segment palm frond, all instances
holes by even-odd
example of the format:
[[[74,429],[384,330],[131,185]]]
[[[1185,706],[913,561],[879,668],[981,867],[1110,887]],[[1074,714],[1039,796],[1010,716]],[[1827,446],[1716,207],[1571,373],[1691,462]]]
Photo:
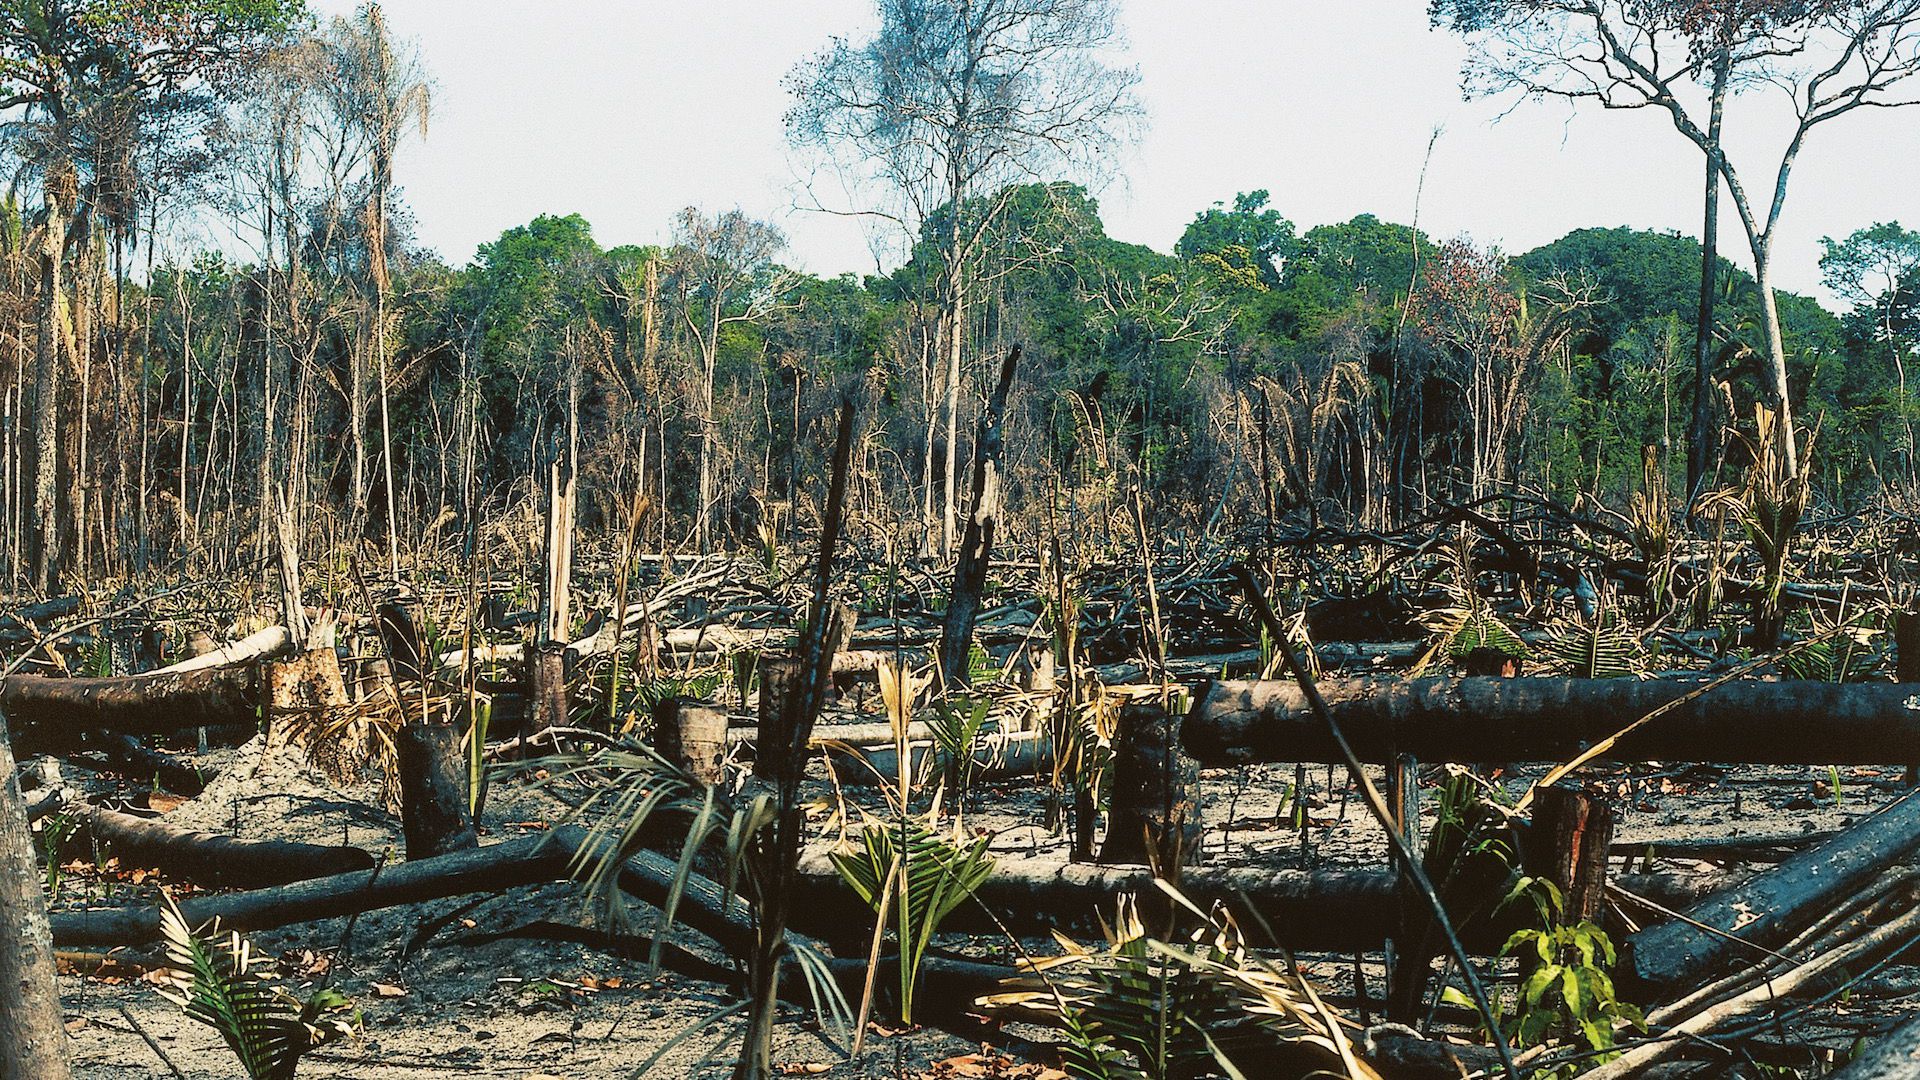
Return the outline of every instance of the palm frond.
[[[234,1052],[250,1080],[291,1080],[300,1059],[312,1049],[353,1032],[350,1022],[322,1017],[347,1003],[336,991],[323,991],[304,1002],[269,984],[253,972],[254,958],[246,938],[235,932],[218,945],[207,942],[189,926],[171,896],[162,893],[161,930],[170,967],[160,994],[180,1007],[189,1018],[213,1028]]]

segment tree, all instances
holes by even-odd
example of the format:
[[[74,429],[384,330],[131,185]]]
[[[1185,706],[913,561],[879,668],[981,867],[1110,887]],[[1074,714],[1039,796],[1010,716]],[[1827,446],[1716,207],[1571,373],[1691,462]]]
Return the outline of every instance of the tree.
[[[388,245],[395,155],[407,131],[415,125],[425,138],[430,112],[431,88],[414,46],[393,40],[378,2],[363,5],[352,20],[336,20],[327,44],[332,63],[333,107],[345,125],[357,131],[365,163],[366,196],[362,211],[367,283],[373,300],[356,355],[371,348],[378,391],[390,572],[398,580],[396,502],[390,405],[388,296],[391,288]],[[355,499],[365,497],[364,360],[351,375]]]
[[[1905,358],[1911,345],[1916,298],[1920,298],[1920,234],[1893,223],[1879,223],[1855,231],[1842,242],[1823,237],[1821,263],[1824,285],[1871,319],[1871,339],[1887,349],[1897,377],[1896,411],[1903,430],[1908,483],[1920,481],[1920,469],[1915,460],[1915,430],[1907,390]]]
[[[863,43],[838,39],[787,77],[794,103],[785,120],[792,142],[824,152],[852,187],[886,195],[893,209],[871,207],[859,212],[898,224],[910,238],[932,224],[943,259],[934,286],[939,357],[944,370],[945,476],[939,547],[949,553],[955,538],[959,411],[973,259],[1006,200],[970,201],[977,193],[1013,193],[1015,178],[1056,179],[1050,172],[1093,165],[1103,159],[1141,112],[1133,96],[1138,72],[1105,64],[1100,54],[1117,39],[1114,0],[878,0],[880,29]]]
[[[714,396],[723,333],[729,328],[762,320],[779,304],[793,278],[773,264],[774,257],[785,247],[785,237],[774,225],[752,219],[736,208],[712,218],[689,206],[676,218],[672,276],[682,322],[696,350],[699,366],[695,383],[699,423],[698,490],[695,536],[698,551],[708,552],[714,514],[716,424]]]
[[[1891,89],[1920,67],[1920,0],[1430,0],[1431,20],[1465,35],[1477,46],[1466,76],[1468,93],[1518,92],[1530,97],[1556,96],[1613,109],[1657,108],[1666,112],[1678,132],[1706,154],[1708,168],[1727,188],[1747,239],[1762,300],[1770,394],[1780,418],[1781,450],[1789,475],[1800,471],[1780,318],[1771,278],[1774,243],[1794,164],[1813,129],[1864,106],[1888,107],[1914,103]],[[1774,166],[1771,195],[1762,203],[1749,193],[1742,173],[1725,151],[1718,124],[1728,89],[1770,85],[1787,91],[1796,122]],[[1700,104],[1684,100],[1688,85],[1705,78],[1711,88],[1703,127]]]
[[[67,304],[64,263],[70,246],[88,230],[74,227],[101,205],[100,194],[125,195],[125,182],[96,185],[91,180],[128,162],[129,127],[164,110],[177,114],[200,110],[243,64],[280,40],[305,15],[302,0],[8,0],[0,6],[0,110],[12,141],[39,177],[42,211],[37,250],[38,295],[34,433],[33,577],[39,588],[52,590],[62,565],[59,515],[61,480],[58,396],[64,362],[74,356],[74,331]]]
[[[1293,223],[1268,205],[1269,193],[1265,190],[1237,194],[1230,209],[1218,202],[1195,217],[1176,244],[1175,253],[1184,259],[1236,250],[1244,252],[1257,271],[1261,284],[1270,287],[1278,285],[1286,262],[1295,255],[1299,247]]]

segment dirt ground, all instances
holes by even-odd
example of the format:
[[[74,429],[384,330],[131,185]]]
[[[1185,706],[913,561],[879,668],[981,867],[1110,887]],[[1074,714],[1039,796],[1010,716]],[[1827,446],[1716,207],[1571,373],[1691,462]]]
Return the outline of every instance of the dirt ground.
[[[493,936],[533,922],[581,922],[584,903],[569,885],[554,884],[402,907],[251,935],[258,953],[277,958],[286,986],[302,994],[324,981],[347,992],[362,1013],[365,1033],[312,1054],[300,1071],[304,1077],[437,1078],[458,1072],[477,1077],[625,1077],[677,1038],[654,1069],[658,1076],[724,1076],[730,1067],[731,1019],[688,1033],[732,1000],[726,988],[659,973],[588,944]],[[1618,796],[1618,839],[1653,845],[1656,869],[1704,869],[1725,864],[1657,858],[1661,843],[1836,829],[1888,802],[1900,791],[1901,768],[1643,767],[1593,769]],[[1205,861],[1267,868],[1384,866],[1385,842],[1339,771],[1318,764],[1305,769],[1310,823],[1305,836],[1281,820],[1294,766],[1270,765],[1204,773]],[[254,837],[354,844],[377,853],[401,850],[399,823],[370,788],[341,790],[296,757],[264,753],[258,742],[208,759],[223,771],[203,795],[168,812],[171,822]],[[138,956],[94,974],[84,961],[61,980],[80,1077],[230,1077],[239,1074],[233,1057],[211,1030],[186,1020],[142,977]],[[926,1075],[934,1062],[984,1051],[982,1046],[930,1028],[903,1033],[876,1024],[858,1061],[846,1061],[846,1043],[818,1030],[794,1008],[779,1032],[778,1057],[796,1076],[909,1077]],[[987,783],[967,811],[968,826],[993,833],[993,850],[1010,858],[1066,856],[1065,841],[1041,825],[1045,786],[1027,777]],[[1860,986],[1846,1001],[1781,1034],[1782,1044],[1810,1040],[1838,1049],[1880,1026],[1914,993],[1915,970],[1895,964]],[[564,818],[566,806],[518,781],[504,781],[491,789],[482,843],[524,836],[529,824]],[[64,879],[56,907],[77,907],[151,895],[153,884],[77,868]],[[1350,987],[1350,959],[1301,957],[1333,989]],[[71,766],[61,780],[100,793],[114,783]],[[1521,767],[1496,778],[1516,795],[1540,769]],[[847,788],[851,800],[877,805],[878,798]],[[952,942],[990,950],[993,942]]]

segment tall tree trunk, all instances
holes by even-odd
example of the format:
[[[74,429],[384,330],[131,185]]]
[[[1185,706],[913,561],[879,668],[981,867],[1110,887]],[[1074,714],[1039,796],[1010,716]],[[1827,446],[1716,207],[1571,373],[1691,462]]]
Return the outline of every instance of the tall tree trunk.
[[[1689,506],[1701,493],[1707,474],[1711,471],[1717,443],[1713,421],[1714,308],[1718,290],[1717,249],[1719,196],[1721,183],[1719,153],[1725,101],[1731,69],[1730,54],[1723,48],[1715,58],[1705,177],[1701,280],[1695,330],[1694,398],[1689,440],[1687,487]]]
[[[1783,336],[1776,296],[1771,277],[1772,246],[1770,238],[1755,249],[1756,282],[1760,292],[1763,318],[1768,343],[1770,385],[1768,389],[1779,419],[1779,452],[1783,455],[1787,475],[1798,477],[1800,470],[1797,437],[1788,381]]]
[[[61,561],[61,540],[58,514],[60,426],[58,422],[66,312],[62,264],[70,225],[72,178],[71,165],[55,168],[45,181],[45,220],[40,254],[40,292],[34,402],[35,418],[33,444],[35,461],[31,569],[32,583],[45,593],[55,592]]]
[[[52,939],[38,865],[18,781],[18,773],[4,717],[0,715],[0,1076],[10,1080],[64,1080],[69,1076],[67,1042],[57,985]]]
[[[941,534],[941,553],[943,557],[953,554],[957,528],[957,468],[959,440],[958,424],[962,374],[962,347],[966,316],[964,282],[957,266],[954,270],[953,294],[947,315],[949,326],[944,343],[947,352],[944,425],[947,435],[945,456],[944,497]]]

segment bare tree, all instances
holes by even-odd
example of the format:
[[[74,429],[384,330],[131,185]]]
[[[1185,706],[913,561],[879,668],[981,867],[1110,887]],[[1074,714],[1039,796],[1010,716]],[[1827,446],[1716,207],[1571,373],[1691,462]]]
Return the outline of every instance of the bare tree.
[[[971,286],[969,268],[1014,179],[1057,179],[1048,173],[1100,164],[1142,114],[1133,94],[1138,72],[1106,63],[1104,56],[1119,40],[1113,0],[878,0],[880,30],[867,42],[839,39],[791,73],[786,81],[795,101],[785,120],[791,142],[824,153],[852,189],[886,201],[858,212],[900,226],[902,237],[931,240],[941,260],[935,281],[938,351],[945,370],[942,426],[947,438],[940,548],[950,553],[955,538],[958,418]],[[1002,195],[973,202],[991,191]]]
[[[672,281],[681,319],[698,356],[695,386],[700,429],[698,463],[698,509],[695,524],[695,542],[701,553],[709,550],[714,514],[716,419],[714,399],[722,335],[729,326],[758,321],[773,312],[793,280],[791,275],[774,264],[773,259],[785,246],[785,237],[774,225],[753,219],[737,209],[709,218],[691,206],[678,215],[674,228],[675,251],[672,257]]]
[[[370,311],[356,356],[371,350],[378,395],[390,573],[398,579],[397,511],[389,402],[389,326],[387,302],[391,286],[389,249],[394,158],[408,130],[416,126],[424,138],[432,104],[430,83],[413,44],[393,40],[379,3],[366,3],[351,20],[337,20],[328,44],[333,57],[333,105],[344,125],[356,130],[365,166],[365,201],[362,207],[367,283],[372,293]],[[365,496],[364,399],[365,360],[349,378],[355,453],[354,488],[356,499]]]
[[[1709,169],[1725,184],[1747,239],[1760,291],[1768,352],[1769,393],[1781,418],[1782,451],[1790,474],[1799,471],[1780,321],[1771,279],[1774,245],[1793,167],[1814,128],[1860,108],[1902,106],[1920,99],[1898,95],[1894,86],[1920,68],[1920,0],[1431,0],[1432,19],[1466,35],[1478,47],[1466,73],[1469,94],[1516,93],[1594,102],[1606,108],[1665,110],[1678,132],[1706,154]],[[1729,92],[1746,88],[1777,88],[1789,100],[1795,123],[1774,165],[1771,195],[1763,203],[1751,195],[1741,171],[1726,153],[1719,129]],[[1703,80],[1708,88],[1705,105],[1694,91]]]

